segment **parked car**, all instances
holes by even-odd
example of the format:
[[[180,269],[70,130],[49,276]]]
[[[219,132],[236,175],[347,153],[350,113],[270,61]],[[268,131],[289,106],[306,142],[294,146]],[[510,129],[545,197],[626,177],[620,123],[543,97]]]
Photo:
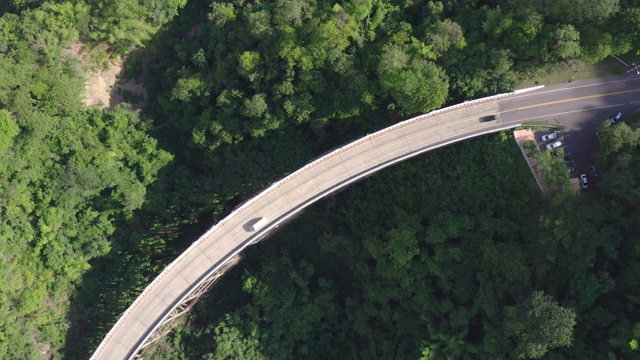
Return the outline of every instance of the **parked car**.
[[[610,119],[611,124],[614,124],[619,121],[622,116],[622,114],[623,113],[619,112],[612,117]]]
[[[557,138],[557,134],[556,132],[552,132],[552,133],[545,134],[541,136],[542,141],[547,142],[552,141],[550,140],[554,140]]]
[[[582,189],[586,189],[588,186],[587,175],[585,174],[581,174],[580,177],[580,182]]]
[[[558,148],[562,146],[562,142],[560,141],[556,141],[552,143],[546,145],[546,147],[548,150],[552,150]]]

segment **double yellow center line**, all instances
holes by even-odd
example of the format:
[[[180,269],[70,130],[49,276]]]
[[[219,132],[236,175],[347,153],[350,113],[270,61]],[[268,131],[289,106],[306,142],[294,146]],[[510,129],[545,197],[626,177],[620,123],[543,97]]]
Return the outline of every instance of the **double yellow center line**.
[[[629,93],[640,92],[640,89],[634,89],[630,90],[626,90],[600,94],[591,95],[579,97],[560,100],[553,101],[549,102],[541,103],[520,107],[513,109],[507,110],[500,112],[503,113],[511,112],[533,108],[542,107],[551,105],[583,100],[595,98],[599,98],[607,96],[611,96],[625,94]]]

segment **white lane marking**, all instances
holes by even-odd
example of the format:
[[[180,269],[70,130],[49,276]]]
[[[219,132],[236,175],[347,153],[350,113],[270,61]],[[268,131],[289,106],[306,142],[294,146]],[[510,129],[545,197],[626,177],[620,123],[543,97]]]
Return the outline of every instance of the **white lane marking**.
[[[535,93],[516,94],[510,98],[516,98],[518,99],[530,96],[539,95],[555,92],[582,88],[587,87],[596,86],[615,83],[631,81],[636,81],[640,80],[640,78],[632,78],[630,79],[618,80],[614,81],[599,83],[585,85],[570,87],[565,87],[558,89],[553,89],[539,92]]]
[[[541,86],[536,86],[528,88],[520,89],[514,91],[513,93],[515,94],[519,94],[536,90],[541,89],[545,87],[545,85],[539,85]]]

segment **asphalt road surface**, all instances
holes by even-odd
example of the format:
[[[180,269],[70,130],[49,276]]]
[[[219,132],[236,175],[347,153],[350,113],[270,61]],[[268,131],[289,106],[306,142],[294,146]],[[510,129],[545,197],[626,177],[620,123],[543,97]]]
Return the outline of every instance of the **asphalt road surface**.
[[[562,125],[566,129],[561,133],[563,141],[576,165],[579,173],[589,174],[597,144],[596,128],[605,120],[610,118],[619,111],[623,114],[622,121],[629,114],[637,109],[640,105],[640,76],[634,73],[620,76],[592,79],[550,87],[516,96],[501,102],[502,119],[509,121],[516,119],[521,122],[534,121],[546,121]]]
[[[548,121],[557,122],[567,127],[566,139],[580,167],[584,169],[589,160],[588,150],[593,146],[593,134],[598,123],[618,111],[626,113],[637,107],[640,93],[640,76],[635,74],[582,81],[550,87],[534,91],[472,102],[444,110],[440,110],[387,128],[346,145],[314,161],[255,196],[209,230],[160,274],[122,315],[95,352],[92,359],[127,359],[133,357],[145,340],[172,310],[194,289],[233,255],[239,252],[264,233],[289,219],[305,207],[325,196],[380,169],[420,153],[442,146],[530,121]],[[256,232],[250,232],[248,226],[263,217],[269,219],[269,223]],[[498,121],[480,122],[480,117],[499,114]]]

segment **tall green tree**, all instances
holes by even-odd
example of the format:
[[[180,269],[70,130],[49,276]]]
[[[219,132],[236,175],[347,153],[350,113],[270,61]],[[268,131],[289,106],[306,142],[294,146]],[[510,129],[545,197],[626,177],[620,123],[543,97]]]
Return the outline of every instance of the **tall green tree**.
[[[527,300],[514,307],[505,307],[506,323],[506,333],[515,339],[517,345],[516,350],[517,357],[521,359],[531,358],[536,359],[542,358],[549,350],[559,347],[572,345],[573,340],[573,329],[576,324],[576,314],[574,310],[561,307],[551,296],[541,291],[535,291]]]

